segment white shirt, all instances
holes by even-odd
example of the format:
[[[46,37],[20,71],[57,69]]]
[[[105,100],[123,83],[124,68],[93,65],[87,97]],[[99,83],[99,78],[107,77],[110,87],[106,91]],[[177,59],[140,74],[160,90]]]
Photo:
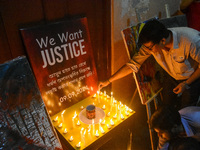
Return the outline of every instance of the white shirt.
[[[185,27],[177,27],[175,28],[169,28],[170,31],[172,31],[173,41],[173,47],[168,51],[167,51],[163,49],[161,50],[157,53],[151,53],[143,46],[142,46],[137,54],[133,56],[133,58],[126,64],[135,72],[137,72],[145,60],[152,55],[160,66],[171,76],[175,79],[178,80],[183,80],[188,79],[198,66],[200,67],[200,32],[191,28]]]
[[[200,132],[200,107],[198,106],[189,106],[187,107],[186,107],[180,110],[179,111],[181,117],[181,121],[186,133],[186,134],[188,137],[193,136],[198,134],[199,136]],[[163,145],[159,143],[159,147],[158,145],[157,150],[166,150],[168,149],[169,143],[167,142]],[[165,140],[160,137],[159,140],[160,142],[165,141]]]

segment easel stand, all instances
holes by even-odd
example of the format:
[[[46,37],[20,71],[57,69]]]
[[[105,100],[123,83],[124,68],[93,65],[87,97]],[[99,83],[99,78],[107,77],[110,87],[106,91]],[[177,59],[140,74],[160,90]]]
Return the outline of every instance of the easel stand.
[[[156,109],[157,111],[157,109],[159,105],[159,101],[160,103],[162,99],[162,95],[161,93],[162,89],[160,89],[155,95],[155,96],[150,99],[145,103],[147,112],[148,123],[149,121],[151,117],[151,116]],[[153,129],[152,130],[149,126],[149,131],[151,144],[152,150],[156,150],[158,141],[158,138],[156,134]]]

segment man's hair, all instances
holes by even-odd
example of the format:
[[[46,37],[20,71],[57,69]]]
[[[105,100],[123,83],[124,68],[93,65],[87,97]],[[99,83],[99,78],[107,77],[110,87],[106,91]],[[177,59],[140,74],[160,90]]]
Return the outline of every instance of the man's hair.
[[[170,31],[159,21],[155,19],[148,21],[144,26],[141,31],[139,35],[138,44],[141,45],[143,44],[151,41],[152,42],[155,44],[158,44],[163,38],[167,38],[169,35]]]
[[[178,111],[172,107],[170,106],[161,106],[159,109],[154,112],[150,119],[149,126],[150,124],[150,128],[158,128],[158,129],[171,131],[171,130],[174,126],[175,125],[181,125],[181,117]]]

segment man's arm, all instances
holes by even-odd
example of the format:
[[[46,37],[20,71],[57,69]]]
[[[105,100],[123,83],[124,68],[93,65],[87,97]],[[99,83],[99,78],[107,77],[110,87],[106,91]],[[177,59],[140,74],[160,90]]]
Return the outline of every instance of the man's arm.
[[[107,80],[103,82],[100,82],[98,88],[100,89],[108,85],[112,82],[119,79],[124,77],[133,72],[131,68],[125,64],[126,65],[124,65],[116,72]]]
[[[116,72],[107,80],[103,82],[100,82],[98,86],[98,88],[99,90],[104,87],[108,85],[112,82],[119,79],[124,77],[133,72],[137,72],[140,67],[143,63],[143,62],[152,54],[145,50],[147,49],[143,47],[141,47],[138,53],[133,56],[133,57],[129,62],[125,64]]]
[[[188,86],[194,82],[196,81],[194,80],[198,80],[196,79],[200,78],[200,68],[197,68],[193,74],[192,74],[190,78],[189,78],[185,81],[181,83],[175,88],[173,90],[174,93],[177,94],[182,93],[186,88]]]

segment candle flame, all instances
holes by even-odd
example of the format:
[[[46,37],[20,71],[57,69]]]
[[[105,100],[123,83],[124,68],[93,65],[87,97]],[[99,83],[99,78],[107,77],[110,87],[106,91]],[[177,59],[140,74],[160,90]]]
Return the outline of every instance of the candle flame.
[[[96,93],[95,93],[93,97],[96,97]]]
[[[111,125],[114,125],[114,123],[112,119],[110,121]]]
[[[106,96],[106,91],[104,91],[104,96]]]
[[[133,110],[129,108],[129,112],[131,112],[132,114]]]
[[[71,136],[69,140],[72,141],[73,141],[73,136]]]
[[[116,113],[113,117],[113,118],[117,118],[117,114]]]
[[[83,135],[85,136],[86,132],[86,130],[85,128]]]
[[[88,130],[88,134],[90,134],[90,129],[91,131],[90,127]]]
[[[101,126],[100,129],[101,133],[105,133],[105,132]]]
[[[96,132],[95,136],[97,136],[98,138],[99,134],[97,129]]]
[[[123,121],[124,117],[121,113],[121,118]]]
[[[129,114],[127,110],[125,113],[128,117],[129,115]]]
[[[81,148],[81,142],[80,142],[75,146],[79,148],[80,146]]]
[[[84,128],[83,126],[81,129],[81,133],[84,129]]]
[[[65,112],[65,109],[61,114],[62,116]]]
[[[55,122],[58,121],[58,115],[54,120]]]
[[[62,123],[61,123],[57,126],[61,128],[62,127]]]
[[[64,133],[67,133],[67,129],[65,127]]]
[[[80,121],[78,119],[77,125],[80,125]]]
[[[77,117],[77,115],[76,110],[73,117],[73,119]]]
[[[107,123],[107,128],[110,129],[110,125],[108,124]]]

